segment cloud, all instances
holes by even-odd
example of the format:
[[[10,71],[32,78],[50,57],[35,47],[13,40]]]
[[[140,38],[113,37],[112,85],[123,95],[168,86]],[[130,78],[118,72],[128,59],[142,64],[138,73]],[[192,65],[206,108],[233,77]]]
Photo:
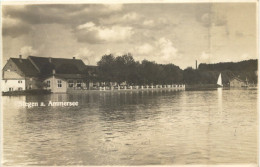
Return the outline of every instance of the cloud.
[[[113,25],[111,24],[126,25],[133,24],[140,20],[141,18],[141,16],[135,12],[129,12],[131,13],[127,13],[123,15],[122,14],[118,14],[112,15],[108,17],[104,18],[100,18],[99,21],[100,24],[103,25]]]
[[[94,54],[95,53],[87,48],[80,48],[78,52],[76,54],[75,53],[73,57],[76,57],[78,59],[82,59],[85,64],[90,65],[88,64],[93,64],[94,62],[93,60]]]
[[[147,54],[151,53],[153,50],[153,46],[147,43],[144,44],[136,48],[138,54],[144,55]]]
[[[205,63],[210,63],[211,62],[212,54],[208,53],[210,52],[203,51],[200,56],[199,58],[200,62]]]
[[[123,41],[126,39],[131,38],[131,37],[134,33],[132,27],[126,26],[114,26],[110,27],[98,26],[96,25],[92,22],[87,22],[87,23],[77,26],[76,35],[78,39],[80,42],[95,43],[114,42],[118,42]]]
[[[108,9],[106,10],[115,11],[121,11],[123,8],[123,4],[104,4],[104,6]]]
[[[101,17],[98,22],[99,25],[108,26],[114,25],[127,26],[135,27],[135,29],[143,31],[146,29],[155,30],[161,30],[163,26],[164,27],[176,26],[177,25],[176,22],[178,22],[174,19],[169,20],[168,18],[160,17],[152,18],[152,19],[146,16],[146,17],[140,12],[128,12],[124,14],[123,13],[119,13],[113,14],[108,17]]]
[[[31,47],[33,46],[25,46],[20,49],[20,54],[24,56],[36,55],[38,52]]]
[[[150,43],[146,43],[137,47],[133,50],[134,55],[138,55],[138,60],[147,59],[152,61],[156,61],[157,63],[161,63],[165,64],[173,62],[175,60],[180,58],[180,55],[177,48],[173,45],[172,41],[164,37],[161,37],[159,40],[149,44]]]
[[[123,16],[123,19],[127,20],[131,20],[129,21],[134,20],[138,20],[139,19],[139,15],[137,13],[133,12],[129,13],[128,13]]]
[[[3,9],[3,17],[9,17],[17,19],[28,24],[39,24],[54,23],[58,23],[62,22],[67,19],[66,18],[64,15],[66,13],[70,11],[65,10],[68,8],[62,9],[64,8],[59,8],[59,6],[51,5],[20,5],[22,6],[16,5],[18,6],[4,6]]]
[[[207,13],[203,13],[200,17],[199,21],[201,22],[203,26],[207,27],[216,26],[225,26],[227,24],[227,20],[226,16],[220,14],[216,12],[205,12]]]
[[[50,5],[13,5],[9,6],[7,5],[2,7],[3,11],[3,16],[2,14],[3,19],[15,20],[18,22],[15,24],[11,24],[7,20],[3,25],[3,35],[7,35],[18,36],[27,33],[33,25],[40,24],[65,24],[73,28],[78,25],[90,20],[97,23],[100,18],[109,16],[114,13],[117,13],[123,9],[123,4],[79,4],[71,5],[55,4]],[[15,33],[15,35],[11,34]]]
[[[82,29],[91,29],[96,26],[95,25],[93,22],[88,22],[84,24],[78,26],[77,29],[81,30]]]
[[[97,32],[98,30],[98,36],[101,40],[110,41],[114,42],[121,41],[125,40],[126,38],[130,38],[133,33],[133,31],[131,27],[123,27],[117,26],[113,26],[110,28],[104,28],[98,27]]]
[[[27,24],[20,21],[20,20],[8,17],[7,18],[3,18],[2,22],[3,26],[1,27],[3,27],[2,32],[3,30],[3,35],[7,35],[12,37],[16,37],[22,34],[24,34],[28,33],[31,29],[31,27]]]
[[[143,23],[144,26],[154,26],[155,23],[154,20],[145,20]]]
[[[243,53],[248,53],[251,57],[256,57],[256,24],[255,13],[256,9],[255,4],[225,4],[205,3],[181,4],[108,4],[68,4],[64,5],[58,4],[47,5],[43,4],[39,5],[2,5],[3,14],[2,16],[3,30],[3,52],[5,57],[17,54],[23,46],[31,46],[38,51],[39,55],[47,56],[68,57],[78,53],[79,49],[86,47],[95,53],[96,57],[103,55],[108,48],[114,53],[119,52],[125,53],[130,52],[137,58],[152,60],[160,63],[164,63],[172,62],[186,66],[194,63],[195,57],[199,60],[201,55],[203,60],[207,60],[207,52],[203,53],[209,46],[208,40],[210,35],[211,40],[211,51],[214,55],[210,57],[213,62],[225,60],[229,56],[232,61],[240,58]],[[40,48],[41,44],[45,47]]]
[[[173,44],[170,40],[163,37],[164,38],[160,38],[157,44],[161,51],[161,56],[162,54],[161,58],[165,61],[170,60],[174,58],[177,58],[178,54],[177,56],[178,51],[173,45]]]

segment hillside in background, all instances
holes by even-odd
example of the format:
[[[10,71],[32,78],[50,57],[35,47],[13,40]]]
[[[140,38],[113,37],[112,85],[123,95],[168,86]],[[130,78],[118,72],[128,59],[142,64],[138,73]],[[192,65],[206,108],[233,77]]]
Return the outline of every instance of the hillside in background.
[[[257,71],[257,67],[258,63],[257,60],[244,60],[246,61],[236,62],[230,62],[211,64],[207,64],[203,63],[199,65],[198,69],[200,70],[215,71],[223,71],[227,70],[232,71]]]
[[[220,73],[222,74],[223,84],[227,84],[231,78],[236,77],[241,78],[239,79],[246,80],[246,79],[251,83],[257,83],[257,76],[258,60],[245,60],[247,61],[235,62],[230,62],[211,64],[206,64],[204,63],[200,64],[198,70],[195,70],[191,68],[188,68],[183,71],[183,78],[185,83],[190,84],[215,84]]]

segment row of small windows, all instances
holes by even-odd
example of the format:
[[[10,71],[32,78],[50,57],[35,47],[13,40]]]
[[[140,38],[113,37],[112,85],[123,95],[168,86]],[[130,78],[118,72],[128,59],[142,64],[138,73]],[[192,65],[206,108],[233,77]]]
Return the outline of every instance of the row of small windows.
[[[57,80],[57,84],[60,89],[62,86],[62,81],[61,80]],[[46,85],[48,88],[52,86],[51,85],[50,80],[47,80],[46,83],[48,85]]]
[[[22,83],[21,79],[20,81],[19,79],[18,83]]]
[[[69,80],[68,82],[68,86],[71,88],[72,87],[74,87],[74,83],[73,80]],[[82,80],[77,80],[76,83],[76,87],[81,87],[82,85]]]
[[[10,87],[9,90],[10,91],[14,91],[14,88]],[[19,87],[18,90],[19,91],[23,90],[23,88],[21,87]]]
[[[69,80],[68,83],[68,87],[72,88],[73,86],[74,88],[74,84],[73,80]],[[76,87],[81,87],[82,85],[82,80],[77,80],[76,85]],[[62,86],[62,80],[57,80],[57,85],[60,89]],[[50,80],[47,80],[46,83],[48,88],[51,87]]]
[[[57,80],[57,84],[60,89],[62,86],[62,81],[61,80]],[[52,86],[51,85],[50,80],[47,80],[46,83],[48,85],[46,85],[48,88]]]

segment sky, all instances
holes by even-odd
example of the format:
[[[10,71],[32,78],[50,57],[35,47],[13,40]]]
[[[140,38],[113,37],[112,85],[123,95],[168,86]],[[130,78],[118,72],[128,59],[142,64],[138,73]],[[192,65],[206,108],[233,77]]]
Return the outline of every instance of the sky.
[[[163,64],[173,63],[183,69],[190,67],[195,67],[196,60],[200,63],[212,63],[232,61],[235,62],[244,60],[257,58],[256,9],[256,3],[156,3],[121,4],[63,4],[19,5],[2,5],[2,28],[3,54],[2,63],[5,64],[10,57],[19,57],[20,53],[25,58],[29,55],[45,57],[70,58],[75,57],[82,60],[88,65],[96,65],[103,55],[108,54],[119,56],[130,52],[136,61],[148,60]]]

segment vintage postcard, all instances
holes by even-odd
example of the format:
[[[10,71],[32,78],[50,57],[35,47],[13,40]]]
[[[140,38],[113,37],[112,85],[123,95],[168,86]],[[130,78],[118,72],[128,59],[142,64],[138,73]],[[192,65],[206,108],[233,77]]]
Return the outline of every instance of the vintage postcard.
[[[1,116],[2,123],[1,166],[156,166],[258,166],[258,138],[259,134],[258,117],[258,1],[133,1],[119,1],[103,2],[87,1],[65,2],[30,1],[22,2],[6,1],[1,4],[2,35]]]

